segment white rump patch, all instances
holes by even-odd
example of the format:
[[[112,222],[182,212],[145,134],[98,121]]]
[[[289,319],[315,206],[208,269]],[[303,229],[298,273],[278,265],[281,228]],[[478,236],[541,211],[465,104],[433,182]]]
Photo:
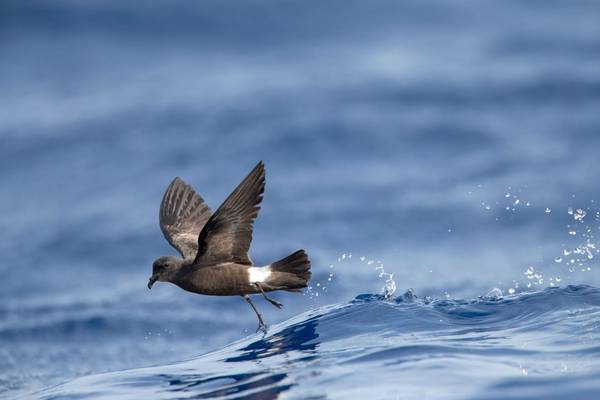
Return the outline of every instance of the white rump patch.
[[[263,267],[251,267],[248,269],[249,277],[249,282],[252,283],[260,282],[265,282],[271,274],[271,272],[270,265]]]

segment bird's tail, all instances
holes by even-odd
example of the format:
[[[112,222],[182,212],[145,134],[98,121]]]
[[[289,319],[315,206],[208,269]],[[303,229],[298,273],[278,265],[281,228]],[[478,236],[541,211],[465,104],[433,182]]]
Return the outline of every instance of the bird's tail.
[[[310,266],[310,261],[304,250],[299,250],[286,257],[270,265],[271,274],[265,283],[273,290],[299,291],[306,287],[311,277]]]

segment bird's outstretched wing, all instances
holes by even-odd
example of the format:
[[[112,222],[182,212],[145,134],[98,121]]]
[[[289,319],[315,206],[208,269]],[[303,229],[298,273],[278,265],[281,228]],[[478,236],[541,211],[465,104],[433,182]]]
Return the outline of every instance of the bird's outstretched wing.
[[[195,192],[193,188],[178,177],[171,182],[164,195],[161,203],[159,215],[160,225],[162,231],[167,241],[181,253],[184,258],[189,259],[193,259],[196,257],[198,248],[198,236],[211,215],[211,211],[202,198]]]
[[[211,217],[202,230],[198,238],[198,252],[193,265],[197,268],[227,262],[232,262],[249,265],[253,264],[248,255],[248,250],[252,239],[253,223],[258,214],[265,184],[265,175],[264,166],[261,160],[256,166],[229,196]]]

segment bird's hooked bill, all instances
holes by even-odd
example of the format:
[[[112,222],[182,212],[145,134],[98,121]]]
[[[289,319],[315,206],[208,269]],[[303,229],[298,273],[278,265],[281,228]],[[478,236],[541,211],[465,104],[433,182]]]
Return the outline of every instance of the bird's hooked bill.
[[[154,275],[149,278],[148,287],[148,289],[151,289],[153,285],[157,280],[157,276],[156,278]]]

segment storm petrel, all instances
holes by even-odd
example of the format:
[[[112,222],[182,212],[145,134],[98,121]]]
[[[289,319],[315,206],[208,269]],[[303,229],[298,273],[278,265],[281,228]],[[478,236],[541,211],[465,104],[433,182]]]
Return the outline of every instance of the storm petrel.
[[[192,187],[177,177],[169,185],[163,197],[159,213],[160,227],[167,241],[180,252],[183,258],[172,256],[163,256],[154,261],[152,275],[147,283],[150,290],[156,281],[170,282],[187,291],[207,295],[224,296],[241,295],[255,311],[259,323],[258,330],[266,331],[266,326],[261,315],[249,297],[250,294],[260,294],[277,308],[281,308],[282,304],[267,296],[266,292],[281,290],[292,292],[297,292],[306,287],[311,276],[309,260],[304,250],[299,250],[278,261],[262,267],[255,266],[248,255],[249,247],[252,239],[253,223],[259,212],[265,185],[265,172],[263,163],[259,162],[249,174],[225,200],[214,214]]]

